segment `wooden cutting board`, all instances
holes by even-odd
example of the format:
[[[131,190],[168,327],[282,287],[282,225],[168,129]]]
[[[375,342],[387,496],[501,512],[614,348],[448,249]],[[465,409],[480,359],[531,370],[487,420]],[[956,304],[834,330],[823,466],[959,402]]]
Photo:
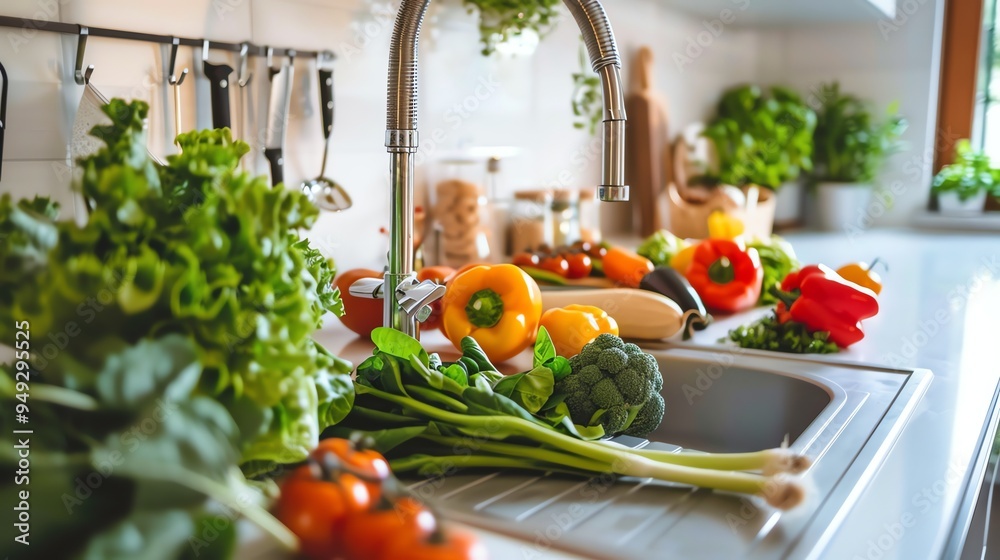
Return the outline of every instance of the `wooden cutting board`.
[[[626,98],[627,125],[626,130],[627,157],[626,164],[626,180],[630,186],[638,219],[636,230],[645,238],[663,226],[664,218],[661,214],[659,200],[666,184],[663,155],[668,142],[666,112],[653,88],[653,54],[649,47],[643,46],[638,51],[633,64],[632,88]]]

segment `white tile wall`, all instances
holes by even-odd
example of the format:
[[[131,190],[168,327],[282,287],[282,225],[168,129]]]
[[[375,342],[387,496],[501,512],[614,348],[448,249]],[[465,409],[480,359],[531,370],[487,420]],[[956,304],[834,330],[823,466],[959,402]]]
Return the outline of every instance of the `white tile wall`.
[[[387,222],[387,157],[383,145],[388,44],[397,2],[371,0],[4,0],[0,14],[219,40],[336,51],[336,121],[328,172],[350,190],[356,205],[347,213],[323,216],[310,236],[343,267],[380,267],[387,243],[378,229]],[[927,28],[933,27],[932,0],[886,41],[866,26],[823,26],[783,31],[739,27],[739,19],[712,36],[713,23],[676,13],[655,0],[610,0],[606,3],[628,70],[630,58],[640,44],[650,44],[657,54],[655,80],[667,107],[672,131],[709,115],[722,88],[747,81],[781,81],[804,87],[832,77],[878,101],[901,99],[912,122],[911,139],[925,145],[931,119],[919,117],[931,95]],[[475,22],[455,0],[434,2],[422,35],[420,124],[426,158],[468,144],[520,146],[521,154],[504,165],[507,189],[564,182],[575,187],[593,183],[599,172],[596,156],[580,164],[575,154],[592,152],[587,134],[572,128],[570,73],[578,69],[578,33],[568,13],[531,58],[501,59],[480,57]],[[83,89],[70,78],[77,40],[41,32],[28,36],[18,29],[0,29],[0,58],[12,78],[10,115],[1,192],[49,194],[67,200],[67,132]],[[143,98],[151,103],[151,151],[169,154],[173,128],[170,88],[164,84],[166,47],[91,37],[86,59],[97,67],[92,82],[107,95]],[[296,86],[288,135],[286,179],[293,186],[319,172],[322,144],[313,61],[296,61]],[[183,88],[185,130],[210,123],[207,82],[200,76],[199,49],[182,48],[179,64],[193,70]],[[255,76],[247,94],[255,115],[238,134],[260,148],[261,115],[268,87],[263,60],[252,59]],[[236,56],[212,51],[211,58],[237,66]],[[464,103],[474,109],[459,117],[453,106]],[[266,173],[266,163],[258,157],[252,167]],[[901,215],[914,205],[906,203],[893,210]]]
[[[934,135],[938,134],[936,127],[941,24],[944,0],[899,0],[895,19],[886,18],[860,23],[829,25],[808,25],[762,31],[762,76],[765,81],[782,82],[807,92],[822,82],[839,80],[843,89],[869,100],[881,110],[893,102],[899,102],[901,112],[910,123],[903,138],[908,150],[891,158],[878,182],[895,193],[891,208],[883,215],[879,205],[871,205],[869,213],[875,224],[896,225],[907,223],[914,212],[926,206],[932,172]]]

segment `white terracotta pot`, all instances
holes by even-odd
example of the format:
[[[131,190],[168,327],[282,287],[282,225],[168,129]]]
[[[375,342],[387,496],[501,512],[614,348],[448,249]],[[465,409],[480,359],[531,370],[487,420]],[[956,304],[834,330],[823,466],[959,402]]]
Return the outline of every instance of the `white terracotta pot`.
[[[983,191],[973,197],[962,201],[956,192],[946,192],[937,194],[939,213],[958,215],[980,214],[983,212],[987,195],[987,191]]]
[[[864,228],[871,221],[865,216],[871,197],[872,185],[857,183],[822,182],[817,185],[817,205],[816,211],[819,228],[828,231],[849,231]]]
[[[798,181],[791,181],[783,184],[775,193],[776,202],[775,205],[775,215],[774,220],[776,225],[781,225],[794,224],[800,221],[802,217],[803,199],[803,194],[804,188],[802,182]]]

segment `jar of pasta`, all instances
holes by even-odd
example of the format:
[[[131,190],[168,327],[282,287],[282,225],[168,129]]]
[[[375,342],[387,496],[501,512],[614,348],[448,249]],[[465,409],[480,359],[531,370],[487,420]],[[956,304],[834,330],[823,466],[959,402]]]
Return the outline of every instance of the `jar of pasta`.
[[[510,217],[510,236],[511,244],[510,249],[513,254],[525,251],[534,251],[541,245],[553,245],[552,192],[545,190],[516,191]]]

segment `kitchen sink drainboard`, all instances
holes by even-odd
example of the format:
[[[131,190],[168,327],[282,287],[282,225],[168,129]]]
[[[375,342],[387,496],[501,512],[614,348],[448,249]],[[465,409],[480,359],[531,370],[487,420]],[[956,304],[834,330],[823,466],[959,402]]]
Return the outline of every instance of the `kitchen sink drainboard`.
[[[626,437],[616,439],[626,445],[679,451],[683,448],[717,452],[736,452],[780,445],[787,436],[791,449],[809,456],[815,462],[806,474],[811,497],[789,513],[775,510],[761,500],[645,479],[604,476],[588,479],[559,473],[460,471],[450,476],[407,481],[414,492],[431,503],[447,517],[523,540],[522,558],[541,558],[547,550],[560,550],[591,558],[639,559],[658,558],[816,558],[889,449],[928,383],[931,375],[928,370],[898,370],[775,356],[769,353],[749,351],[729,352],[671,346],[650,350],[660,363],[668,409],[662,426],[648,440]]]

